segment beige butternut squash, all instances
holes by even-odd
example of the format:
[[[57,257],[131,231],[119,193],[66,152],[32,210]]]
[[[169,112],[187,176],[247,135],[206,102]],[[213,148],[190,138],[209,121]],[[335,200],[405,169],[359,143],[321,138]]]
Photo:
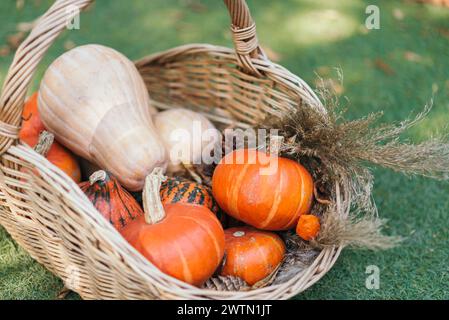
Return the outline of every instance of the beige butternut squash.
[[[98,45],[87,45],[78,47],[67,52],[54,61],[47,70],[41,83],[39,94],[38,107],[43,123],[49,131],[55,134],[57,140],[77,154],[111,173],[127,188],[132,191],[142,190],[145,178],[156,167],[166,167],[167,161],[165,149],[157,133],[151,117],[153,112],[149,106],[149,96],[143,81],[133,63],[122,54],[110,48]]]

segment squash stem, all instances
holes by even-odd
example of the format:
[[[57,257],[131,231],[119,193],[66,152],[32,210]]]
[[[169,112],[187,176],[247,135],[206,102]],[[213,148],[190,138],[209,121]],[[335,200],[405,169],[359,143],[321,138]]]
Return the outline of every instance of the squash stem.
[[[35,145],[34,150],[35,151],[44,157],[46,157],[54,141],[54,135],[51,133],[47,131],[42,131],[39,136],[38,143]]]
[[[151,224],[155,224],[159,222],[165,218],[165,213],[160,197],[160,190],[162,182],[166,180],[166,176],[163,175],[163,168],[158,167],[153,170],[151,174],[146,177],[145,181],[145,185],[143,191],[143,205],[145,216],[144,214],[146,223]]]
[[[99,170],[95,172],[89,177],[89,182],[91,186],[97,182],[101,181],[105,181],[107,177],[107,175],[106,171],[102,170]]]

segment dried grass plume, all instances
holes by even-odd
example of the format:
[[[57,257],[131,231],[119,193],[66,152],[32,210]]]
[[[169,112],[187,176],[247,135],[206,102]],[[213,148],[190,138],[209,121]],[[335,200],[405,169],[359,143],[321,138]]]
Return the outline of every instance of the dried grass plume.
[[[322,227],[320,235],[312,245],[321,247],[329,245],[348,245],[372,249],[388,249],[398,244],[402,238],[383,235],[381,231],[385,221],[377,217],[377,210],[372,197],[373,178],[369,165],[372,164],[410,175],[420,175],[437,179],[449,179],[449,141],[447,135],[436,136],[417,144],[400,138],[403,133],[422,121],[431,109],[432,103],[428,104],[421,113],[410,119],[391,124],[380,123],[381,113],[372,114],[360,119],[348,120],[337,96],[331,89],[324,87],[317,90],[328,114],[323,114],[320,109],[304,105],[280,119],[267,119],[260,126],[264,128],[277,128],[285,139],[280,154],[298,161],[309,169],[313,176],[320,194],[333,201],[329,207],[319,204],[314,207],[314,214],[320,215]],[[350,197],[351,203],[341,204],[341,208],[335,208],[336,197],[335,186],[337,182]]]

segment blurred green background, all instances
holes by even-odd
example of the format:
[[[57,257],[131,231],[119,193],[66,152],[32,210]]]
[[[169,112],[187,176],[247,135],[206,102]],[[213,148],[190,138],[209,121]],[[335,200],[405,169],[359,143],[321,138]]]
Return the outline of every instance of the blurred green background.
[[[399,121],[420,110],[433,97],[435,106],[425,121],[403,138],[419,141],[445,129],[449,119],[449,8],[418,4],[414,1],[308,0],[259,1],[247,0],[257,24],[260,42],[271,58],[302,78],[314,87],[318,75],[326,80],[344,99],[348,99],[349,117],[358,117],[384,109],[383,121]],[[381,169],[373,168],[376,179],[375,196],[381,217],[389,219],[387,233],[408,237],[401,247],[381,253],[346,249],[331,271],[314,286],[295,298],[300,299],[449,299],[449,184],[422,178],[410,178]],[[99,0],[88,12],[82,15],[80,30],[66,31],[52,47],[39,67],[34,80],[32,90],[36,89],[44,71],[51,61],[73,46],[89,43],[98,43],[113,47],[133,59],[176,46],[194,42],[232,46],[228,16],[222,1],[192,0],[136,0],[132,1],[112,0]],[[55,299],[63,283],[30,258],[0,226],[0,299]],[[52,0],[2,0],[0,4],[0,79],[2,83],[13,57],[14,50],[32,21],[45,12]],[[380,267],[380,289],[371,291],[365,287],[366,269],[370,264]],[[366,7],[373,4],[380,8],[380,30],[366,30]],[[342,68],[344,75],[343,86],[338,83],[335,67]],[[73,292],[68,298],[79,298]]]

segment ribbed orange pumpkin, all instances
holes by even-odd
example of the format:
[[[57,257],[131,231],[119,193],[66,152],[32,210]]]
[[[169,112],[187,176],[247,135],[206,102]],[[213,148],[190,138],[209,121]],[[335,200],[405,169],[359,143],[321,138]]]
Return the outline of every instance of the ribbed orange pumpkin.
[[[118,230],[122,228],[138,216],[143,216],[143,211],[137,202],[120,184],[115,178],[105,171],[101,170],[92,174],[89,181],[79,184],[80,188],[87,196],[97,210]]]
[[[226,276],[236,276],[246,281],[249,285],[253,285],[269,276],[279,265],[282,261],[286,250],[285,245],[281,238],[276,234],[271,232],[257,230],[250,227],[237,227],[225,230],[225,252],[226,258],[225,263],[221,271],[221,275]]]
[[[38,93],[34,93],[27,102],[24,107],[22,118],[23,118],[22,125],[19,135],[20,140],[32,147],[34,147],[38,144],[40,135],[46,130],[39,116],[37,104]],[[81,180],[81,172],[76,156],[56,141],[53,141],[50,148],[43,155],[50,162],[62,170],[78,184]]]
[[[163,177],[161,168],[156,168],[150,176],[146,179],[143,197],[145,215],[138,218],[121,230],[123,237],[145,257],[163,272],[185,282],[199,286],[209,278],[221,263],[224,253],[224,232],[220,223],[213,213],[207,208],[199,205],[180,203],[162,205],[159,192]]]
[[[309,212],[313,197],[313,180],[309,172],[300,164],[292,160],[272,155],[268,156],[265,152],[252,149],[240,149],[227,154],[220,162],[214,172],[212,180],[212,188],[214,197],[221,208],[233,217],[259,229],[268,230],[286,230],[295,226],[300,216]]]

